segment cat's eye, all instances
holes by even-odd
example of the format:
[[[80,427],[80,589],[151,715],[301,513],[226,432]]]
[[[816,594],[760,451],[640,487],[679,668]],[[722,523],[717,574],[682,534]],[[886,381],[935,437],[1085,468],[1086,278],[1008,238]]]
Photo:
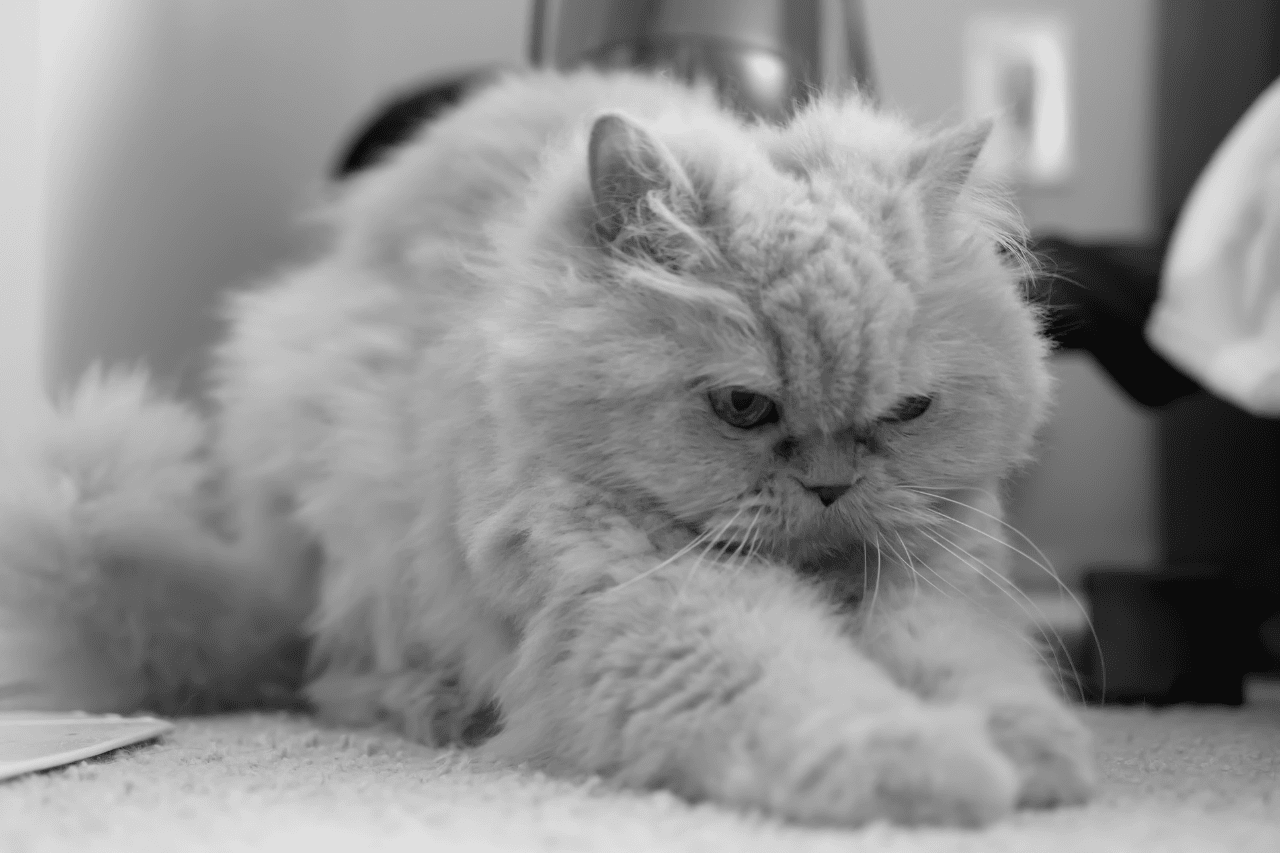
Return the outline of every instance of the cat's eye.
[[[913,395],[905,398],[887,414],[884,416],[883,420],[896,423],[910,421],[920,417],[929,409],[933,402],[933,397],[925,395]]]
[[[779,421],[778,406],[768,397],[739,386],[735,386],[713,390],[708,394],[712,409],[721,420],[739,429],[752,429]]]

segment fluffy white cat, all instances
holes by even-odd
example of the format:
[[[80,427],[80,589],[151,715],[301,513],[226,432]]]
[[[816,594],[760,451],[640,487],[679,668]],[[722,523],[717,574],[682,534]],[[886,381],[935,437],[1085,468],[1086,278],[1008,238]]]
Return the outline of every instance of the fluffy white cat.
[[[0,605],[5,611],[0,702],[173,713],[286,701],[300,689],[320,715],[358,725],[387,720],[427,742],[474,741],[504,757],[819,823],[989,823],[1016,807],[1081,803],[1093,784],[1090,741],[1024,638],[1008,628],[998,494],[1002,479],[1025,458],[1049,398],[1044,341],[1021,289],[1014,228],[970,172],[987,133],[983,126],[923,133],[851,96],[820,100],[783,127],[745,123],[701,93],[656,78],[587,74],[514,76],[485,90],[351,186],[332,211],[335,236],[327,255],[236,298],[212,382],[213,412],[206,422],[179,404],[157,399],[137,377],[91,377],[50,422],[47,435],[6,462],[0,496]]]

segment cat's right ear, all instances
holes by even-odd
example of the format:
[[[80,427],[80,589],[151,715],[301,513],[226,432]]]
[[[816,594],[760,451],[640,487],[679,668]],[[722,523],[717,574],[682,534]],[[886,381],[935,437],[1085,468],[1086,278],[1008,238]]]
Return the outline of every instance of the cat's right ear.
[[[674,158],[662,143],[630,119],[618,113],[607,113],[596,119],[589,135],[588,167],[597,233],[604,243],[613,243],[628,226],[642,231],[659,206],[678,216],[694,201],[694,194],[688,178]]]
[[[942,209],[949,207],[969,181],[971,174],[993,128],[993,123],[990,119],[971,122],[943,133],[931,140],[913,155],[908,168],[908,178],[922,184],[927,198],[935,206]]]

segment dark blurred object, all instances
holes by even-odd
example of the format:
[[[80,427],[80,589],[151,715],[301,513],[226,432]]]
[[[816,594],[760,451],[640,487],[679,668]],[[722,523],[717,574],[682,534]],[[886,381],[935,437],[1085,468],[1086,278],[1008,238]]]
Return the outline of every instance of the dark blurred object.
[[[822,0],[534,0],[530,55],[534,64],[566,69],[586,64],[598,67],[663,69],[687,81],[706,80],[714,84],[724,100],[743,113],[774,121],[783,120],[818,91],[858,86],[864,92],[875,94],[861,1],[826,2]]]
[[[1260,596],[1228,569],[1217,565],[1167,566],[1157,573],[1100,567],[1084,577],[1098,647],[1085,647],[1088,655],[1082,668],[1086,684],[1086,697],[1091,701],[1161,705],[1180,703],[1205,703],[1235,705],[1243,703],[1245,675],[1270,669],[1275,665],[1260,629],[1278,606],[1277,599]]]
[[[496,69],[481,69],[446,77],[392,98],[375,111],[372,118],[360,131],[339,158],[333,173],[334,178],[341,179],[378,163],[393,149],[406,142],[423,126],[446,110],[460,103],[466,96],[493,79],[496,74]]]
[[[1146,407],[1162,406],[1200,390],[1200,386],[1150,348],[1143,331],[1158,294],[1163,247],[1081,244],[1053,236],[1036,240],[1031,247],[1042,264],[1042,270],[1032,283],[1032,300],[1047,308],[1048,334],[1061,348],[1088,351],[1128,395]]]
[[[746,114],[780,121],[819,90],[857,89],[875,96],[861,0],[534,0],[530,30],[530,59],[533,65],[569,69],[580,66],[663,70],[687,81],[710,81],[727,103]],[[431,81],[393,98],[377,110],[340,157],[333,176],[340,180],[377,163],[392,149],[407,141],[425,124],[495,77],[498,69],[480,69]]]

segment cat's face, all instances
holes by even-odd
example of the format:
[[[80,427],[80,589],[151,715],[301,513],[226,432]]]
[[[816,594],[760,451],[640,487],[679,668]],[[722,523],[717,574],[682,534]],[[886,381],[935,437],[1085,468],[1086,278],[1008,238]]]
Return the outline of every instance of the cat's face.
[[[1016,273],[997,254],[995,227],[965,195],[964,183],[984,134],[964,131],[925,142],[855,104],[814,111],[786,130],[740,130],[719,140],[706,131],[678,136],[670,147],[625,118],[598,120],[589,144],[589,197],[575,196],[578,215],[555,225],[572,235],[560,245],[574,254],[547,272],[561,278],[521,305],[527,328],[510,330],[508,373],[528,427],[572,475],[651,500],[709,537],[801,562],[911,528],[931,501],[923,492],[988,485],[1024,455],[1047,400],[1044,351],[1031,311],[1018,294]],[[851,126],[882,134],[859,144],[841,143]]]

